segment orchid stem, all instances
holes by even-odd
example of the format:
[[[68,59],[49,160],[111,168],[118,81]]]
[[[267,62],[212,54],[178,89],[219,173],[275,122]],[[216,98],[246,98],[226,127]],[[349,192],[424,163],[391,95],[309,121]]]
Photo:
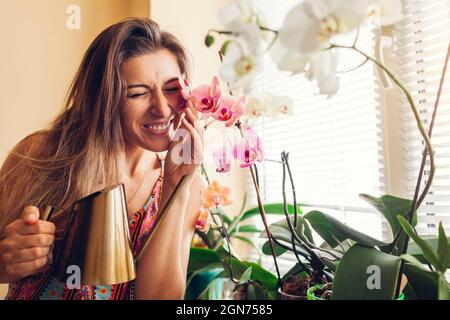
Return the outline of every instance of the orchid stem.
[[[268,239],[274,261],[274,263],[276,270],[278,281],[278,285],[281,285],[281,276],[278,265],[274,247],[273,242],[273,237],[269,229],[266,218],[265,211],[262,200],[260,192],[254,171],[253,172],[253,167],[250,166],[249,168],[256,193],[259,210],[265,229]],[[239,130],[242,138],[244,134],[242,127],[241,122],[237,121],[235,125]]]
[[[201,163],[201,168],[202,172],[205,177],[205,178],[207,182],[209,186],[210,184],[210,180],[205,167],[203,163]]]
[[[290,219],[287,207],[287,202],[285,186],[286,182],[286,164],[285,157],[286,155],[284,151],[283,151],[281,156],[282,160],[283,169],[282,182],[283,205],[283,207],[286,219],[290,220]],[[297,226],[297,208],[295,207],[295,214],[294,231],[293,233],[291,228],[291,241],[293,251],[299,263],[303,270],[306,270],[306,266],[302,263],[297,255],[296,244],[294,233],[295,233],[295,229]],[[296,207],[295,196],[295,190],[293,187],[294,199],[294,207],[295,205]],[[290,221],[288,221],[289,225]]]
[[[207,33],[209,35],[211,33],[215,33],[221,35],[236,35],[236,33],[231,31],[225,30],[209,29]]]
[[[223,238],[227,240],[228,251],[229,255],[228,260],[228,267],[231,281],[237,285],[238,281],[234,279],[232,268],[232,260],[231,243],[229,235],[224,223],[224,221],[220,211],[216,205],[216,212],[213,214],[211,214],[215,223],[217,224],[217,223],[214,216],[218,214],[221,224],[220,231]]]
[[[282,153],[283,169],[283,173],[282,182],[283,180],[282,188],[284,211],[285,217],[292,237],[292,241],[296,240],[302,248],[306,250],[310,255],[312,259],[311,263],[314,270],[322,270],[324,267],[324,265],[320,259],[308,245],[300,238],[296,232],[296,227],[294,227],[290,218],[287,205],[286,193],[285,189],[286,171],[286,155],[288,155],[284,152]],[[297,208],[294,208],[295,212],[297,212]],[[294,247],[295,249],[295,245],[293,243]]]

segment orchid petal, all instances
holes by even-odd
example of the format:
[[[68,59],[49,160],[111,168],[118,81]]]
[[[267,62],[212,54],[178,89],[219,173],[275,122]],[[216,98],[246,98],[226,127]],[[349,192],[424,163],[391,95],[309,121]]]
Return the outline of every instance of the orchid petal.
[[[301,3],[291,10],[286,17],[282,27],[279,32],[279,39],[284,46],[295,51],[306,53],[315,52],[321,45],[320,39],[317,37],[318,31],[317,24],[318,18],[309,16],[306,9],[307,5],[306,3]]]
[[[226,144],[217,149],[213,151],[213,157],[217,167],[216,171],[221,173],[225,173],[230,171],[231,169],[231,164],[232,154],[231,156],[232,151],[232,147],[231,143],[227,137]]]
[[[279,38],[270,49],[269,53],[272,59],[277,66],[279,70],[284,71],[288,71],[295,75],[295,74],[304,73],[307,62],[306,55],[302,54],[299,52],[289,49],[283,45]]]
[[[338,0],[328,0],[333,9],[334,13],[339,19],[340,25],[340,33],[346,33],[356,28],[363,22],[366,17],[367,9],[369,6],[369,0],[344,0],[346,1]]]

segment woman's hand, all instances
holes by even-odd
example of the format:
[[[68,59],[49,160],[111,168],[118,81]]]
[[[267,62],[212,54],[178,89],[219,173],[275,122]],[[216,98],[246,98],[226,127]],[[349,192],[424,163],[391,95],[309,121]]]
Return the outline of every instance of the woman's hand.
[[[164,170],[165,179],[172,187],[176,186],[179,180],[184,176],[194,172],[203,161],[203,137],[204,129],[202,124],[197,115],[197,112],[193,106],[192,101],[188,100],[186,104],[186,108],[181,113],[176,116],[175,123],[176,133],[170,145],[165,159]]]
[[[52,261],[52,248],[55,236],[55,225],[50,222],[39,220],[39,208],[32,206],[25,208],[22,212],[21,218],[14,221],[5,227],[4,234],[5,238],[0,243],[0,269],[2,272],[1,279],[4,282],[12,282],[31,275],[44,271]]]

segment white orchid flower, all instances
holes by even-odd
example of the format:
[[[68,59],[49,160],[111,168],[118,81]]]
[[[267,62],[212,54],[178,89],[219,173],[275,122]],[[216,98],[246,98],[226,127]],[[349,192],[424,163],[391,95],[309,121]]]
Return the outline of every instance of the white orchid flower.
[[[245,118],[250,121],[257,120],[262,118],[275,119],[281,116],[292,115],[293,113],[293,109],[294,101],[291,97],[274,95],[270,93],[262,93],[257,95],[249,96],[247,101]]]
[[[221,24],[229,30],[235,32],[239,32],[243,25],[256,22],[256,20],[260,23],[264,25],[266,20],[263,13],[259,8],[257,0],[240,0],[226,6],[222,8],[218,11],[218,19]]]
[[[281,42],[277,40],[270,50],[270,54],[274,62],[277,66],[279,70],[291,72],[293,75],[305,73],[305,77],[311,81],[316,80],[321,93],[330,97],[336,94],[339,88],[339,78],[335,75],[337,70],[338,58],[337,53],[331,50],[323,50],[313,53],[305,54],[286,48]]]
[[[389,26],[403,20],[404,16],[402,10],[402,5],[401,0],[371,0],[370,4],[368,8],[367,13],[369,20],[373,22],[378,26]]]
[[[245,117],[246,118],[250,120],[254,120],[269,116],[269,111],[266,105],[261,97],[257,96],[249,96],[247,100],[246,108]]]
[[[305,72],[305,70],[308,60],[306,55],[296,51],[291,50],[287,48],[283,45],[279,39],[277,39],[270,49],[269,53],[273,61],[277,67],[281,71],[288,71],[295,75]]]
[[[248,24],[242,30],[227,46],[222,65],[219,71],[221,78],[229,84],[232,90],[242,89],[246,91],[251,82],[262,67],[262,58],[263,52],[261,42],[259,35],[259,29],[256,25]]]
[[[370,0],[306,0],[304,2],[296,6],[289,12],[279,33],[280,41],[289,49],[303,53],[311,53],[325,47],[334,35],[346,33],[356,28],[365,20]]]
[[[276,119],[281,116],[293,115],[293,112],[294,101],[291,97],[287,96],[280,96],[269,94],[268,94],[265,100],[267,104],[269,111],[269,115],[272,119]]]
[[[339,79],[336,75],[338,62],[338,54],[330,50],[324,50],[313,54],[308,57],[308,69],[305,74],[305,77],[311,81],[316,80],[320,90],[320,94],[326,95],[330,98],[336,94],[339,88]]]

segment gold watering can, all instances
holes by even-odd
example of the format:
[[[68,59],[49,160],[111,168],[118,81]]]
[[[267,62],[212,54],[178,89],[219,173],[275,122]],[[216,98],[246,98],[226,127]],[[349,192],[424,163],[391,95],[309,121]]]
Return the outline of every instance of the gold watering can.
[[[60,209],[49,205],[45,207],[41,219],[50,220],[55,211],[62,210],[68,214],[68,220],[62,242],[57,245],[53,271],[55,276],[65,283],[68,276],[67,271],[69,267],[74,265],[79,267],[81,271],[81,285],[108,285],[128,282],[136,278],[135,266],[139,263],[147,247],[173,204],[181,189],[193,179],[194,173],[182,177],[164,205],[159,211],[150,234],[143,242],[134,260],[133,256],[125,197],[124,184],[119,184],[94,193],[78,201],[73,205],[71,210]]]
[[[94,193],[76,202],[70,210],[64,210],[68,216],[67,224],[62,241],[57,247],[53,269],[55,277],[62,281],[67,282],[69,266],[77,266],[81,272],[81,285],[110,285],[132,281],[136,276],[135,267],[132,250],[124,188],[124,184],[118,184]],[[52,216],[59,208],[46,205],[41,218],[45,220],[50,220]]]

